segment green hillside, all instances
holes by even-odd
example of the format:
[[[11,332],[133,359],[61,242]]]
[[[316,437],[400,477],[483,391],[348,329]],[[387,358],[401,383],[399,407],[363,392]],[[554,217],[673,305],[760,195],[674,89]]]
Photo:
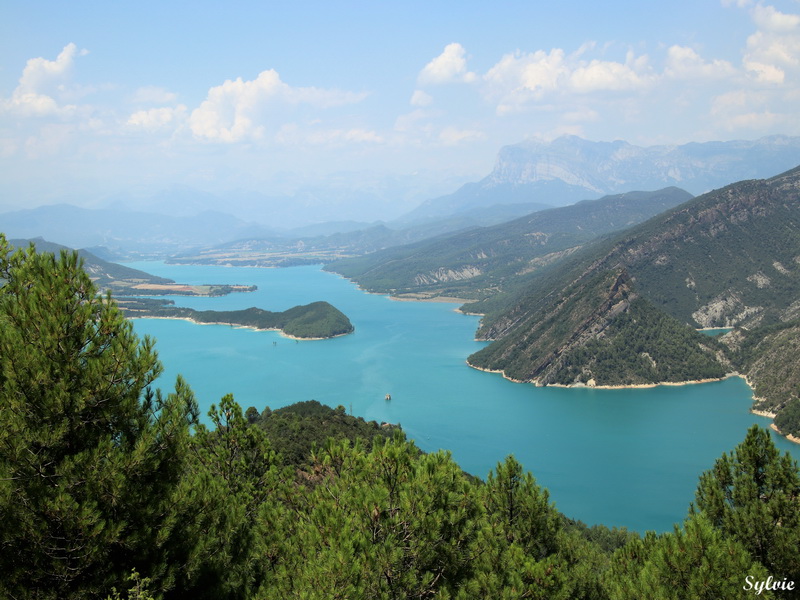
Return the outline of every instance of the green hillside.
[[[787,318],[792,305],[800,296],[800,168],[771,179],[741,182],[705,195],[641,226],[619,240],[615,248],[603,261],[607,266],[620,262],[626,265],[641,292],[655,304],[679,319],[704,327],[766,324]]]
[[[625,270],[601,272],[588,282],[577,283],[563,290],[557,303],[534,313],[507,335],[469,358],[469,363],[475,367],[500,371],[512,379],[540,384],[581,384],[608,386],[673,382],[719,378],[725,375],[725,368],[715,359],[715,341],[702,335],[656,308],[635,292]]]
[[[495,342],[469,358],[469,363],[479,368],[502,371],[511,378],[542,383],[594,383],[598,385],[626,385],[714,378],[735,370],[747,375],[763,410],[780,411],[799,397],[800,375],[794,351],[800,337],[795,324],[800,308],[800,168],[770,179],[741,182],[703,195],[627,231],[595,241],[550,268],[536,273],[522,290],[464,306],[464,310],[486,313],[478,336]],[[697,326],[744,326],[719,342],[698,336],[692,330]]]
[[[482,299],[517,286],[521,280],[572,253],[588,241],[600,235],[629,227],[690,199],[691,195],[677,188],[669,188],[656,192],[633,192],[580,203],[571,206],[541,211],[509,222],[439,237],[406,246],[391,248],[364,256],[336,261],[324,267],[354,280],[370,291],[398,294],[408,293]]]
[[[81,249],[77,251],[84,262],[84,268],[98,287],[109,289],[117,293],[125,291],[134,285],[142,283],[159,284],[169,284],[175,281],[155,276],[140,270],[104,260],[86,250]],[[48,252],[57,255],[63,250],[68,251],[72,249],[57,243],[50,242],[40,237],[32,239],[12,239],[8,241],[13,247],[26,248],[32,244],[38,252]]]

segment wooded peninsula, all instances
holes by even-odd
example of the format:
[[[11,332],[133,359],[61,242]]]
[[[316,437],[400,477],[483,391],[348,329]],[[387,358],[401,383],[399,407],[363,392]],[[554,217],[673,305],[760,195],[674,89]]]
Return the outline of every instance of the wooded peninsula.
[[[326,339],[348,334],[353,332],[354,328],[349,318],[328,302],[320,301],[294,307],[282,312],[273,312],[254,307],[245,309],[228,311],[206,310],[201,311],[185,307],[176,307],[167,300],[126,298],[120,301],[120,307],[128,318],[158,318],[183,319],[202,324],[221,324],[251,328],[258,330],[278,330],[285,336],[298,339]]]

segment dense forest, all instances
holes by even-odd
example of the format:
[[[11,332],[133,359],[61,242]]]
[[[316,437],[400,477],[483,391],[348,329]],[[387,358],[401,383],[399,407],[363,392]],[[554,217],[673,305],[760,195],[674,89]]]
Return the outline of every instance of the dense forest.
[[[693,599],[798,597],[793,582],[800,582],[800,473],[796,463],[776,450],[767,431],[753,427],[739,447],[719,458],[701,478],[684,522],[668,534],[640,534],[575,523],[559,513],[549,496],[512,456],[498,464],[484,482],[464,474],[447,452],[423,454],[403,434],[312,403],[276,410],[241,409],[230,395],[222,398],[202,423],[191,387],[179,377],[170,393],[151,387],[161,370],[151,338],[139,339],[110,296],[100,296],[75,254],[38,254],[32,249],[12,252],[0,234],[0,403],[4,422],[0,436],[0,597],[19,599],[162,599],[387,598]],[[297,438],[313,437],[321,441],[305,447]]]

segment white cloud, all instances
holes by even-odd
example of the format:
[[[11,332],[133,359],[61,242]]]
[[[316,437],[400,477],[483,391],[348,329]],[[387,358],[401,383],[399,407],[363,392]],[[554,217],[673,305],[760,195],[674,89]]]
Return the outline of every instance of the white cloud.
[[[223,84],[210,88],[206,99],[190,115],[190,127],[196,137],[225,142],[234,142],[246,139],[260,139],[264,134],[265,110],[273,104],[294,105],[305,104],[318,108],[326,108],[360,102],[367,94],[308,87],[292,87],[281,80],[277,72],[271,69],[260,73],[256,79],[246,81],[239,78],[235,80],[226,80]]]
[[[637,70],[634,65],[610,61],[592,60],[587,64],[576,67],[570,77],[571,88],[580,93],[587,93],[597,91],[615,91],[640,89],[649,85],[649,78]]]
[[[796,15],[782,13],[771,6],[766,6],[759,4],[754,7],[752,14],[754,21],[758,28],[762,30],[777,33],[787,33],[796,32],[800,23],[800,16]]]
[[[492,95],[521,95],[528,97],[540,98],[544,93],[554,91],[563,86],[569,75],[569,69],[565,63],[565,55],[562,49],[554,49],[547,53],[541,50],[525,54],[517,52],[504,55],[499,62],[490,69],[484,77],[484,81]]]
[[[411,97],[410,104],[413,106],[417,106],[421,107],[430,105],[433,101],[433,99],[430,95],[425,92],[421,90],[415,90]]]
[[[419,84],[437,84],[463,82],[468,83],[478,80],[474,72],[467,71],[466,50],[460,43],[451,43],[446,46],[441,54],[432,60],[423,68],[418,77]]]
[[[79,51],[74,43],[70,43],[62,50],[54,61],[39,57],[28,60],[19,81],[18,85],[13,92],[11,98],[3,101],[1,105],[4,109],[22,116],[33,116],[64,115],[73,113],[77,107],[70,105],[60,105],[54,96],[58,95],[59,88],[72,70],[75,56],[88,54],[86,50]]]
[[[165,107],[146,110],[141,110],[134,113],[128,118],[127,124],[134,127],[142,128],[146,130],[154,130],[162,128],[169,125],[174,125],[185,118],[187,111],[187,107],[181,104],[176,107]]]
[[[700,80],[721,79],[733,76],[736,71],[732,64],[727,61],[721,60],[706,61],[693,49],[685,46],[673,45],[667,49],[664,76],[675,79],[696,79]]]
[[[19,82],[18,90],[23,93],[43,91],[44,87],[65,77],[70,71],[73,65],[74,57],[79,54],[75,43],[69,43],[59,54],[54,62],[41,57],[29,59],[26,64]],[[82,50],[79,55],[85,55],[88,51]]]
[[[501,115],[511,114],[533,106],[541,107],[550,97],[555,101],[574,95],[588,95],[598,92],[643,90],[653,85],[654,79],[646,54],[638,57],[629,51],[624,63],[597,59],[588,60],[583,58],[586,53],[594,48],[594,44],[585,44],[576,52],[568,56],[563,49],[555,48],[547,52],[541,50],[530,53],[517,52],[505,55],[483,77],[483,91],[487,99],[497,103],[496,112]]]
[[[758,83],[780,85],[785,83],[787,71],[800,68],[800,15],[788,14],[777,11],[774,7],[757,4],[752,11],[752,18],[758,30],[748,37],[743,62],[744,67]]]
[[[769,131],[782,124],[785,126],[791,123],[796,126],[798,118],[792,114],[786,114],[775,108],[771,93],[766,91],[756,91],[740,89],[722,94],[713,99],[711,115],[722,130],[731,131],[742,130],[749,131]]]

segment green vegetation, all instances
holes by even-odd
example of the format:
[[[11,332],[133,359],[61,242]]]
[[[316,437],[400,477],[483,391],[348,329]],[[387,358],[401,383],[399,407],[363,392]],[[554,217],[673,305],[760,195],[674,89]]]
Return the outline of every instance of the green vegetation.
[[[509,378],[545,384],[627,385],[723,378],[727,370],[715,358],[714,350],[721,348],[718,342],[699,333],[652,306],[648,301],[636,294],[625,271],[601,272],[589,281],[571,286],[499,341],[483,349],[469,358],[469,363],[477,367],[503,371]]]
[[[800,439],[800,400],[793,398],[782,409],[779,414],[775,417],[774,422],[779,431],[785,435],[791,435]]]
[[[729,345],[738,370],[746,375],[754,389],[754,395],[761,400],[755,408],[779,413],[774,421],[782,433],[796,435],[800,432],[795,419],[789,415],[783,416],[783,412],[797,402],[800,397],[800,363],[796,360],[800,349],[800,320],[794,319],[781,323],[759,327],[749,330],[738,330],[721,339]]]
[[[684,525],[665,535],[639,535],[573,523],[559,514],[548,495],[512,456],[498,464],[485,483],[466,476],[446,452],[423,454],[397,431],[389,439],[377,427],[312,402],[274,411],[242,410],[229,395],[209,410],[209,427],[199,423],[194,394],[180,378],[169,395],[150,387],[161,370],[150,339],[139,340],[112,300],[100,297],[74,254],[50,255],[21,250],[11,254],[0,235],[0,403],[4,419],[0,443],[0,596],[21,599],[107,599],[420,598],[521,598],[621,600],[631,598],[750,598],[769,576],[800,580],[797,546],[800,541],[800,472],[795,462],[775,449],[768,433],[753,426],[742,444],[701,477],[695,502]],[[323,446],[301,448],[295,435],[314,431],[317,438],[351,428],[359,431],[351,438],[328,439]],[[785,586],[758,590],[763,598],[798,597]]]
[[[390,424],[379,424],[374,421],[367,422],[362,418],[346,414],[345,408],[341,406],[334,409],[311,400],[272,410],[267,407],[259,413],[255,407],[248,408],[245,414],[249,423],[263,429],[283,464],[297,466],[308,466],[312,460],[313,451],[324,447],[329,438],[348,440],[352,446],[360,439],[370,441],[376,437],[390,439],[401,432],[399,426]]]
[[[193,398],[187,386],[179,379],[172,394],[151,391],[150,386],[161,371],[150,339],[140,341],[109,298],[101,298],[75,254],[35,254],[32,248],[11,253],[4,237],[0,234],[0,400],[3,417],[0,437],[0,596],[22,598],[78,598],[107,591],[122,580],[122,570],[136,566],[162,581],[175,580],[180,562],[164,561],[165,555],[189,550],[176,526],[181,512],[184,459],[190,440],[188,423],[195,418]]]
[[[583,244],[600,235],[631,226],[690,199],[691,195],[675,187],[654,192],[633,192],[580,203],[570,206],[541,211],[502,224],[445,235],[404,246],[390,248],[364,256],[336,261],[324,267],[354,280],[367,290],[388,293],[424,293],[464,298],[483,299],[503,291],[514,290],[531,274],[570,254]]]
[[[202,311],[184,307],[177,307],[156,301],[146,301],[142,302],[127,300],[122,306],[127,315],[133,317],[152,317],[188,319],[198,323],[217,323],[241,326],[264,330],[275,329],[280,330],[286,335],[298,338],[313,339],[329,338],[350,333],[355,329],[347,316],[327,302],[321,301],[294,307],[282,312],[273,312],[253,307],[241,310],[227,311],[206,310]]]
[[[789,549],[796,549],[800,543],[800,512],[797,507],[800,500],[800,475],[796,464],[787,453],[782,457],[772,442],[769,432],[753,426],[742,444],[733,451],[717,460],[713,468],[701,476],[692,512],[705,515],[711,524],[723,534],[741,544],[750,556],[772,573],[800,582],[800,555]]]

